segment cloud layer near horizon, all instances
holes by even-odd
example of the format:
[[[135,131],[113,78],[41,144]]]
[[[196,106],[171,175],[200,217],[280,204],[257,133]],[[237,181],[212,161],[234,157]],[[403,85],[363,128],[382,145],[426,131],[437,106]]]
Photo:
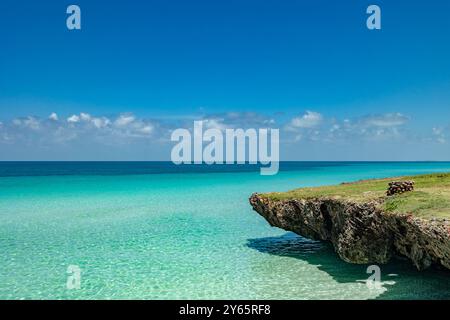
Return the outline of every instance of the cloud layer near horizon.
[[[281,160],[304,160],[309,151],[325,148],[324,152],[319,153],[321,160],[336,160],[343,157],[331,151],[340,146],[346,151],[346,158],[352,157],[356,160],[370,160],[360,156],[363,150],[371,149],[381,151],[385,149],[392,153],[395,145],[402,146],[401,151],[407,145],[431,144],[443,147],[447,142],[448,127],[438,127],[430,128],[428,133],[420,135],[408,126],[409,117],[400,113],[392,113],[369,115],[360,117],[339,119],[309,110],[290,117],[281,114],[273,115],[266,115],[253,112],[230,112],[218,114],[206,114],[188,119],[152,119],[140,118],[131,113],[124,113],[113,116],[93,115],[86,113],[73,114],[62,116],[54,112],[44,118],[28,116],[0,122],[0,140],[1,160],[110,160],[169,160],[170,150],[174,143],[170,141],[170,133],[177,128],[191,129],[195,120],[204,120],[204,128],[216,128],[222,130],[229,128],[280,128]],[[393,156],[393,160],[397,160],[398,156]]]

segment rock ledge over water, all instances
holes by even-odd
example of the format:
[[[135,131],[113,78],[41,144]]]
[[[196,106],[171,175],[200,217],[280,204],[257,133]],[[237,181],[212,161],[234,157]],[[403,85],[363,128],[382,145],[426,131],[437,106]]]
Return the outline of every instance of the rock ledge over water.
[[[387,263],[394,255],[408,257],[420,271],[432,265],[440,265],[450,270],[450,227],[448,219],[423,219],[410,214],[394,213],[384,210],[381,204],[384,200],[382,198],[363,201],[352,201],[347,199],[322,196],[316,198],[276,199],[255,193],[249,198],[252,208],[266,219],[270,225],[294,232],[304,237],[316,240],[331,241],[339,257],[349,263],[365,264],[376,263],[382,264]]]

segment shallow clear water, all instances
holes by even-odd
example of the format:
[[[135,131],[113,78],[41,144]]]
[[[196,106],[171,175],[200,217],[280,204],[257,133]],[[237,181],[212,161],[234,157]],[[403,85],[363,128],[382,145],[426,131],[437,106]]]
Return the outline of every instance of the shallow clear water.
[[[272,228],[248,205],[248,197],[252,192],[281,191],[303,186],[328,184],[367,178],[442,171],[450,171],[450,163],[345,163],[298,165],[292,164],[275,176],[261,176],[255,171],[195,173],[191,168],[188,173],[138,174],[145,171],[124,169],[93,175],[96,166],[81,170],[90,164],[66,164],[76,169],[48,176],[42,167],[31,168],[33,164],[21,165],[28,168],[28,174],[17,174],[22,170],[9,163],[0,165],[0,299],[361,299],[413,299],[450,298],[450,273],[434,269],[419,273],[406,261],[396,261],[381,267],[382,288],[369,289],[364,282],[368,277],[365,266],[347,264],[338,259],[328,244],[308,240],[276,228]],[[81,269],[81,288],[77,290],[66,289],[68,265],[78,265]],[[41,173],[37,177],[30,172]],[[128,167],[138,164],[128,163]]]

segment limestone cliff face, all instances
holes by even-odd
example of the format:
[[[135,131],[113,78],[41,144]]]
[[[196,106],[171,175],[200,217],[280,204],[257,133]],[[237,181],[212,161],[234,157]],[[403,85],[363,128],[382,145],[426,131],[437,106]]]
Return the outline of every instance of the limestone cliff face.
[[[410,215],[390,214],[381,210],[378,202],[356,203],[338,199],[326,198],[274,201],[254,193],[249,199],[253,209],[265,218],[269,224],[311,239],[331,241],[337,253],[344,261],[361,264],[376,263],[382,264],[388,262],[393,255],[400,255],[408,257],[420,271],[434,264],[438,264],[450,269],[450,228],[443,222],[435,222],[423,220]]]

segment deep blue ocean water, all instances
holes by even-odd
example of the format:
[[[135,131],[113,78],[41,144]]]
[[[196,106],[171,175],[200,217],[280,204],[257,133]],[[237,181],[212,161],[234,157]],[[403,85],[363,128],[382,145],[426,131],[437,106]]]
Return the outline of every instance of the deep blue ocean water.
[[[198,165],[176,165],[171,162],[164,161],[142,162],[93,162],[89,161],[83,162],[38,162],[0,162],[0,177],[17,176],[42,176],[65,175],[130,175],[153,174],[184,173],[204,173],[259,172],[260,165],[241,164],[225,165],[208,165],[204,164]],[[280,171],[312,170],[327,167],[341,167],[351,165],[366,165],[372,162],[280,162]]]

